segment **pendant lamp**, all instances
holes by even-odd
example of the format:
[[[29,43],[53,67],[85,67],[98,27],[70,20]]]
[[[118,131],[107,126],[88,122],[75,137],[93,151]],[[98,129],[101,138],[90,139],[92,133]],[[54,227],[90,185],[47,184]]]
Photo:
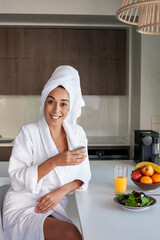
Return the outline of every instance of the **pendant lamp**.
[[[125,23],[136,25],[137,25],[137,29],[136,30],[137,32],[145,34],[158,35],[160,34],[160,0],[123,0],[119,10],[116,13],[116,15],[117,19]]]

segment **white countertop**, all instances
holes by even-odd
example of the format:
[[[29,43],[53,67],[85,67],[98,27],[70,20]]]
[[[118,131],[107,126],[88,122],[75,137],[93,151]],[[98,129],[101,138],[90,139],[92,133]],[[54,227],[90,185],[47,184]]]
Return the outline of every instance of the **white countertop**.
[[[160,224],[159,220],[160,214],[160,196],[156,197],[157,203],[152,207],[144,211],[137,212],[126,210],[116,204],[113,200],[115,196],[114,189],[114,173],[113,171],[114,165],[121,164],[127,165],[129,168],[127,190],[128,193],[134,190],[141,191],[131,180],[130,177],[131,171],[134,169],[135,165],[134,161],[128,160],[120,161],[90,161],[91,168],[92,174],[92,178],[88,189],[86,192],[82,192],[78,191],[75,193],[78,210],[84,240],[128,240],[143,239],[147,240],[154,239],[159,239],[160,235],[159,230]],[[154,193],[160,193],[160,189],[151,192]]]
[[[87,137],[88,139],[88,146],[130,146],[128,137],[114,136],[89,136]],[[0,143],[0,147],[13,147],[14,141],[11,143]]]
[[[11,143],[0,143],[0,147],[13,147],[14,143],[13,142]]]
[[[14,143],[14,137],[6,137],[8,138],[4,137],[2,138],[0,138],[0,141],[2,140],[3,141],[7,140],[11,141],[12,139],[12,142],[11,142],[3,143],[5,142],[2,143],[0,142],[0,147],[13,147]]]

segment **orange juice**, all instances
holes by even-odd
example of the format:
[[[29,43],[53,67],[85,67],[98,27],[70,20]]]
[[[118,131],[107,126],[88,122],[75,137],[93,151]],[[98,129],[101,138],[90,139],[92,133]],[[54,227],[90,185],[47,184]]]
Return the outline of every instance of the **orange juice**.
[[[115,192],[118,193],[125,193],[126,192],[127,182],[127,177],[121,176],[116,176],[115,179]]]

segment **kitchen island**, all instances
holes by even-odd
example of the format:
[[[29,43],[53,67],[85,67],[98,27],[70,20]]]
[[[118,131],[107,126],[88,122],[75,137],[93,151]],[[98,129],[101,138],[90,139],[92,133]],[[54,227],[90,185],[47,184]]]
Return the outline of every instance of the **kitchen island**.
[[[130,175],[135,166],[135,162],[131,160],[119,161],[90,161],[92,176],[88,190],[85,192],[76,191],[75,195],[83,237],[84,240],[128,240],[143,239],[147,240],[154,239],[159,239],[160,217],[160,196],[154,197],[157,201],[155,205],[145,210],[141,211],[132,211],[124,209],[113,201],[115,196],[114,189],[114,165],[120,164],[127,165],[129,170],[128,177],[127,192],[130,192],[134,190],[141,191],[130,179]],[[158,193],[160,194],[160,189],[153,190],[155,191],[146,192],[147,194]]]

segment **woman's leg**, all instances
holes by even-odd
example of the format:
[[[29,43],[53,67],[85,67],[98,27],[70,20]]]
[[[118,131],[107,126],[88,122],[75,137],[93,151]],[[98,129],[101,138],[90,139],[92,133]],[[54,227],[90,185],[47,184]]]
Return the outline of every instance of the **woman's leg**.
[[[82,237],[77,227],[71,223],[56,219],[57,218],[47,217],[44,222],[44,234],[45,240],[78,240],[82,240]]]

